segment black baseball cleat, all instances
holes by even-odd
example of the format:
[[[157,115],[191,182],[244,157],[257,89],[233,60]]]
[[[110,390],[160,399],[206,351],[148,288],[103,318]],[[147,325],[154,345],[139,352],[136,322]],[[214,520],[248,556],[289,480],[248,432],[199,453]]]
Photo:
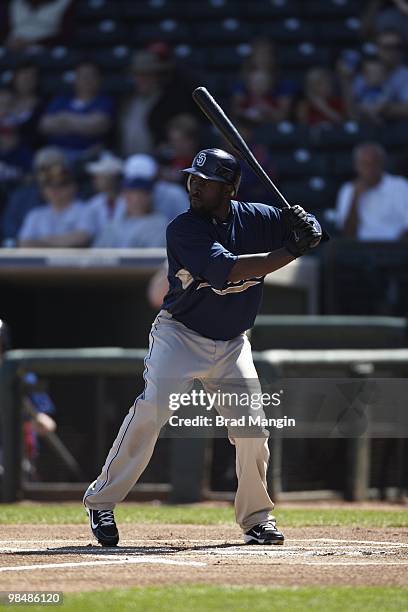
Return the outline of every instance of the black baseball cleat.
[[[271,519],[260,523],[252,528],[244,534],[244,542],[247,544],[274,545],[280,545],[284,543],[284,535],[277,529],[275,520]]]
[[[112,547],[117,545],[119,541],[119,533],[114,518],[113,510],[93,510],[86,507],[90,522],[91,531],[100,544],[105,547]]]

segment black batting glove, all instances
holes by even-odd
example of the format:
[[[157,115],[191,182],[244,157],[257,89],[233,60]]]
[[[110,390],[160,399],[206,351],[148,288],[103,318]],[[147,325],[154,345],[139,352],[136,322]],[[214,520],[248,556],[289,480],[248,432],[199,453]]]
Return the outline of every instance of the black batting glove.
[[[288,250],[290,254],[296,258],[304,254],[319,244],[322,237],[322,230],[318,222],[313,215],[309,214],[300,205],[295,205],[290,208],[286,208],[282,210],[282,218],[289,232],[289,236],[284,243],[284,247]]]

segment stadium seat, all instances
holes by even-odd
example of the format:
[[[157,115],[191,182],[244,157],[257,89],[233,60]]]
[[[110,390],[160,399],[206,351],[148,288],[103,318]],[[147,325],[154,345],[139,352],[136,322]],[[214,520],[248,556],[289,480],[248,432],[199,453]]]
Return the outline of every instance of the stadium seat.
[[[327,160],[325,156],[313,152],[309,149],[297,148],[293,153],[274,156],[273,160],[276,165],[279,176],[295,177],[309,176],[318,176],[325,175],[327,170]]]
[[[246,19],[251,21],[289,17],[299,15],[300,10],[301,0],[262,0],[264,1],[250,2],[245,3],[244,14]]]
[[[0,47],[0,70],[11,70],[15,67],[21,63],[24,63],[28,61],[36,64],[39,63],[41,58],[46,51],[39,47],[34,47],[30,48],[25,51],[21,52],[13,52],[9,50],[5,47]]]
[[[117,45],[115,46],[96,50],[91,56],[102,69],[115,69],[126,68],[130,64],[132,52],[130,48],[124,45]]]
[[[348,121],[339,126],[327,124],[317,126],[312,129],[314,145],[315,149],[325,149],[329,150],[340,149],[349,149],[361,141],[377,139],[377,131],[374,126],[353,121]]]
[[[304,18],[312,20],[322,20],[359,15],[361,11],[361,0],[307,0],[307,2],[300,2],[299,10]]]
[[[387,125],[386,129],[379,130],[378,138],[387,150],[394,148],[407,147],[408,139],[408,125],[407,121],[399,121],[395,122],[391,122]]]
[[[73,66],[80,59],[80,54],[77,50],[64,46],[57,46],[50,49],[44,49],[42,53],[39,56],[37,60],[38,65],[44,70],[48,70],[52,71],[57,70],[64,70]]]
[[[301,142],[303,147],[308,147],[309,143],[309,131],[306,126],[298,125],[285,121],[275,125],[267,124],[263,124],[256,129],[255,134],[255,140],[260,143],[268,146],[271,150],[273,152],[279,149],[284,149],[288,148],[292,150],[298,147]]]
[[[76,11],[76,16],[79,21],[99,21],[103,19],[116,19],[120,17],[122,3],[114,0],[83,0],[77,4]]]
[[[266,21],[253,24],[256,35],[269,37],[274,41],[283,43],[288,45],[293,42],[299,42],[308,41],[313,39],[313,24],[301,20],[297,17],[290,17],[279,21]]]
[[[319,42],[333,46],[341,46],[345,44],[350,45],[356,45],[359,43],[361,34],[360,29],[360,20],[356,17],[349,17],[342,21],[324,22],[320,28],[317,23],[315,28],[314,37],[315,42]]]
[[[174,56],[178,62],[185,63],[192,68],[201,69],[208,67],[208,55],[207,50],[200,47],[195,47],[190,44],[182,43],[175,46],[173,50]]]
[[[151,22],[168,18],[179,18],[180,14],[183,14],[180,9],[180,3],[172,0],[129,0],[122,3],[122,14],[126,21],[133,20],[140,22],[143,21],[149,21]]]
[[[325,209],[333,208],[335,205],[336,197],[339,186],[338,182],[323,176],[313,176],[304,180],[299,180],[283,181],[280,185],[280,189],[290,203],[297,203],[301,205],[310,212],[314,213],[318,213]]]
[[[330,64],[331,54],[329,48],[318,47],[314,44],[310,42],[303,42],[296,45],[284,46],[279,46],[279,55],[280,65],[284,68],[290,67],[293,68],[307,68],[313,66],[326,66]]]
[[[75,38],[76,46],[91,47],[95,45],[101,47],[108,47],[112,45],[126,44],[126,40],[130,37],[130,33],[127,28],[123,24],[113,20],[103,20],[92,25],[88,25],[79,27],[76,33]]]
[[[219,22],[205,22],[200,24],[196,23],[192,26],[194,39],[196,43],[203,44],[207,46],[214,44],[214,43],[225,44],[236,42],[249,41],[254,37],[255,31],[249,24],[244,23],[233,17],[229,17]]]
[[[345,152],[335,151],[337,152],[327,153],[326,154],[328,162],[328,173],[333,177],[341,178],[344,180],[349,180],[353,175],[353,159],[351,151]]]
[[[146,24],[142,26],[135,24],[131,26],[133,45],[145,45],[153,41],[159,40],[174,44],[181,43],[190,43],[193,39],[189,24],[170,18],[166,18],[155,24]]]
[[[236,44],[232,46],[207,47],[207,66],[219,70],[228,69],[233,69],[237,71],[237,79],[245,56],[249,55],[252,47],[248,44],[243,43],[241,44]]]
[[[246,6],[245,2],[237,0],[203,0],[199,2],[184,1],[181,5],[182,6],[181,13],[185,15],[185,18],[194,21],[198,21],[202,20],[207,21],[212,20],[216,21],[230,17],[235,18],[240,18],[245,10]]]

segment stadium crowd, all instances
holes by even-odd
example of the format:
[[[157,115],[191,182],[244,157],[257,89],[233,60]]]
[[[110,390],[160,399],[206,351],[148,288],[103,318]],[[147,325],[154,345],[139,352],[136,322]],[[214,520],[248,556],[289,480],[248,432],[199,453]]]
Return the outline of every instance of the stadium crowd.
[[[106,93],[103,72],[95,59],[87,56],[77,57],[73,67],[71,89],[51,96],[43,95],[43,72],[32,50],[66,44],[72,34],[78,2],[71,0],[11,0],[2,6],[3,49],[8,52],[13,69],[0,75],[0,239],[3,247],[164,247],[166,224],[189,205],[180,169],[188,165],[199,147],[209,141],[209,127],[192,103],[191,92],[201,79],[176,59],[170,44],[157,39],[133,52],[128,70],[128,90],[118,94]],[[280,171],[271,146],[256,140],[263,126],[305,126],[311,131],[352,122],[386,129],[391,125],[408,121],[408,66],[406,62],[408,3],[404,0],[386,2],[368,1],[361,16],[361,36],[364,52],[351,49],[341,51],[332,66],[316,65],[307,68],[302,82],[286,76],[280,64],[279,47],[272,37],[260,36],[251,41],[225,105],[268,173],[279,181]],[[336,201],[327,202],[324,208],[331,209],[335,233],[360,240],[400,240],[408,237],[408,169],[401,163],[397,177],[390,173],[386,150],[377,142],[365,142],[354,148],[355,178],[340,187]],[[269,196],[245,167],[240,197],[244,200],[271,201]]]

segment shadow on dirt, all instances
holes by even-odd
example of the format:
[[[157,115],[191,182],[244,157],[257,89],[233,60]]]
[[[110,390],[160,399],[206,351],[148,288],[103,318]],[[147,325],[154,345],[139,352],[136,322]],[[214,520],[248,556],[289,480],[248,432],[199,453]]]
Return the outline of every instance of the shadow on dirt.
[[[17,556],[44,556],[67,555],[118,555],[169,555],[181,552],[190,552],[222,549],[234,547],[247,546],[242,543],[222,543],[224,544],[194,545],[164,546],[127,546],[105,547],[90,544],[85,546],[65,546],[40,550],[39,549],[15,551],[3,554],[12,557]]]

